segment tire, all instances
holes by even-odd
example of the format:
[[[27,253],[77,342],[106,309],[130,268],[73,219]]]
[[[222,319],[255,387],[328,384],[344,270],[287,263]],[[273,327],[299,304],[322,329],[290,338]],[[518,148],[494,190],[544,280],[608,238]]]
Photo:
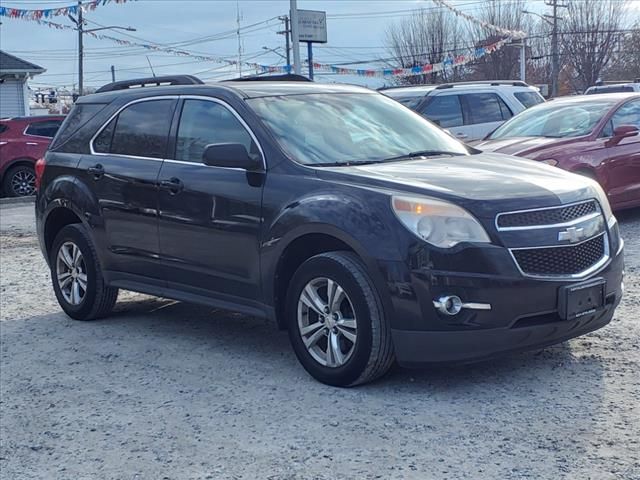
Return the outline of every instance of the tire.
[[[56,297],[63,311],[70,317],[77,320],[94,320],[108,315],[112,310],[117,300],[118,289],[106,286],[104,280],[99,260],[93,243],[86,228],[80,224],[70,224],[60,230],[53,242],[50,254],[50,263],[52,283]],[[76,256],[76,248],[80,256]]]
[[[353,386],[373,381],[386,373],[394,362],[394,356],[389,325],[385,318],[379,295],[365,267],[357,256],[350,252],[330,252],[317,255],[304,262],[294,274],[287,293],[286,318],[290,340],[297,358],[309,374],[317,380],[328,385],[343,387]],[[339,293],[342,289],[343,294],[336,293],[333,308],[329,308],[331,290]]]
[[[35,172],[33,166],[27,165],[18,165],[9,169],[6,173],[3,180],[3,191],[6,196],[11,197],[15,197],[30,196],[35,194]]]

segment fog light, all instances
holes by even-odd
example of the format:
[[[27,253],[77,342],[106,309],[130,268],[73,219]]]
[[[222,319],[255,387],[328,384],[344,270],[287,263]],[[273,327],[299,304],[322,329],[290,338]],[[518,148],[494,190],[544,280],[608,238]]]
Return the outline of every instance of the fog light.
[[[458,296],[453,295],[449,296],[443,296],[433,303],[440,312],[450,316],[457,315],[462,309],[462,300]]]

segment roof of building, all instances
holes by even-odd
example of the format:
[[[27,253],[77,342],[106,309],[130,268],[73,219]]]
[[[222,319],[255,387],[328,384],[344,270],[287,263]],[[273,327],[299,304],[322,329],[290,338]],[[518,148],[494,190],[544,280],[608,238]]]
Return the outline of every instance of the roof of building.
[[[38,74],[47,71],[44,68],[32,63],[7,53],[7,52],[0,50],[0,73],[6,74],[7,73],[29,73]]]

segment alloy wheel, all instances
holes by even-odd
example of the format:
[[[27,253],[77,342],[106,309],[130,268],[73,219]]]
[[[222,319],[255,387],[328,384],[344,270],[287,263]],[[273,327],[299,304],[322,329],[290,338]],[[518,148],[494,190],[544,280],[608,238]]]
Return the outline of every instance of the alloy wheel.
[[[77,245],[72,242],[66,242],[61,245],[57,255],[56,266],[56,274],[59,288],[65,301],[72,305],[79,305],[83,300],[87,291],[87,271],[82,253]]]
[[[297,312],[298,329],[307,350],[312,357],[323,366],[334,368],[342,366],[348,362],[354,352],[357,338],[357,322],[353,305],[345,291],[336,281],[328,278],[315,278],[309,282],[302,291],[299,298]]]
[[[11,179],[11,188],[13,192],[16,196],[29,196],[34,194],[36,189],[35,187],[36,181],[35,175],[32,171],[24,169],[20,169],[14,174]]]

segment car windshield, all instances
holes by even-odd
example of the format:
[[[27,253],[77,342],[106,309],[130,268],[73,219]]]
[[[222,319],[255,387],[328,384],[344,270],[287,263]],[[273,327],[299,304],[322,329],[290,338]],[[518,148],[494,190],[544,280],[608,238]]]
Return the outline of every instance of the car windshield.
[[[396,161],[410,156],[437,154],[468,155],[467,148],[445,132],[395,101],[377,93],[359,93],[355,94],[308,94],[254,98],[246,100],[271,130],[284,150],[297,162],[309,165],[345,165],[359,163],[371,163],[389,160]]]
[[[497,139],[517,137],[544,137],[555,138],[574,137],[588,135],[602,118],[614,105],[616,101],[600,100],[587,102],[548,102],[528,109],[508,121],[491,134],[490,139]]]

